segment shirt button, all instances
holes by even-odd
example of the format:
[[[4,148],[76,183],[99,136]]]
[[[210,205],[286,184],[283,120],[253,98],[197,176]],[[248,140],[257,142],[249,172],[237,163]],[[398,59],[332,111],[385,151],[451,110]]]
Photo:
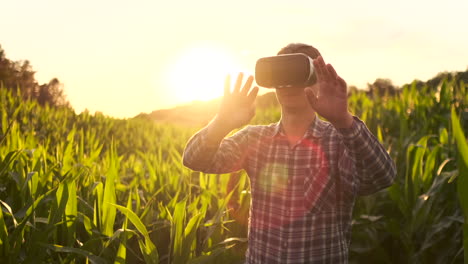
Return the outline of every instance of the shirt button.
[[[287,242],[283,242],[283,247],[286,248],[288,247],[288,243]]]
[[[291,179],[288,179],[287,182],[289,184],[291,184]]]

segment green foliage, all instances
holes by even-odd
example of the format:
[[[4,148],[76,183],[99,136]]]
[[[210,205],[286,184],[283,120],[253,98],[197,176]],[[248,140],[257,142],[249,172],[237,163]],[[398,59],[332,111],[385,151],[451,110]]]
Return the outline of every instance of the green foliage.
[[[0,256],[3,263],[27,263],[32,262],[55,263],[81,263],[84,259],[92,263],[183,263],[201,256],[212,256],[216,251],[215,261],[222,261],[229,257],[229,249],[238,242],[223,243],[224,238],[241,236],[227,229],[227,225],[234,226],[226,211],[227,196],[225,188],[218,188],[228,179],[229,175],[214,175],[196,174],[182,166],[181,155],[186,142],[197,129],[157,124],[151,121],[139,119],[122,120],[86,113],[77,115],[67,108],[59,109],[41,106],[35,101],[25,101],[2,88],[0,92],[0,216]],[[197,183],[201,178],[208,183],[202,187]],[[236,257],[242,260],[242,253]]]
[[[181,155],[187,140],[200,127],[185,127],[167,124],[163,125],[141,118],[122,120],[85,112],[77,115],[70,109],[41,106],[35,101],[24,101],[2,87],[0,94],[0,257],[4,263],[237,263],[243,262],[246,246],[247,222],[250,199],[248,178],[244,172],[219,175],[210,175],[191,171],[181,165]],[[455,80],[443,81],[435,87],[413,83],[394,93],[381,94],[377,92],[370,96],[364,92],[356,91],[349,96],[350,110],[364,121],[388,150],[397,165],[398,175],[395,185],[374,195],[358,199],[354,213],[350,259],[350,263],[461,263],[467,252],[466,201],[466,139],[462,133],[468,129],[468,95],[465,83]],[[277,121],[281,116],[277,106],[265,105],[252,122],[256,124],[266,124]]]
[[[456,160],[458,160],[454,143],[455,133],[450,123],[451,109],[453,107],[467,116],[466,109],[468,101],[465,83],[444,80],[436,87],[418,85],[414,83],[404,87],[394,96],[381,96],[371,99],[362,92],[358,92],[350,96],[351,111],[361,117],[375,134],[379,134],[393,159],[396,161],[398,173],[395,184],[386,190],[369,197],[363,197],[358,200],[354,214],[351,248],[351,263],[461,263],[463,259],[463,245],[462,226],[464,221],[460,205],[457,201],[457,187],[452,180],[459,172]],[[461,126],[463,131],[468,128],[468,122],[465,118]],[[458,193],[464,192],[458,187]]]
[[[468,146],[467,141],[460,124],[454,107],[452,107],[452,125],[456,142],[458,147],[458,163],[459,173],[457,177],[457,187],[459,199],[464,216],[463,234],[464,248],[464,252],[465,264],[468,263]]]

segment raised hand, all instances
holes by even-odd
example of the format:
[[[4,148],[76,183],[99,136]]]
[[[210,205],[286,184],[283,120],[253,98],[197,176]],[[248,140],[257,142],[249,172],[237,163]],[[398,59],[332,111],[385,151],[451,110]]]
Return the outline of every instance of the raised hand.
[[[242,84],[243,74],[239,73],[234,86],[234,88],[231,92],[230,85],[230,75],[226,77],[224,89],[224,94],[217,117],[216,116],[217,121],[225,127],[225,129],[230,131],[248,124],[255,114],[255,99],[258,93],[258,87],[251,88],[253,81],[253,77],[249,76],[243,87],[241,88]]]
[[[339,76],[337,74],[331,63],[326,65],[322,57],[320,56],[313,61],[314,66],[317,76],[318,94],[317,96],[310,87],[305,89],[306,95],[311,106],[317,113],[325,118],[338,128],[345,128],[350,127],[353,123],[353,116],[348,112],[347,93],[347,86],[345,81]]]

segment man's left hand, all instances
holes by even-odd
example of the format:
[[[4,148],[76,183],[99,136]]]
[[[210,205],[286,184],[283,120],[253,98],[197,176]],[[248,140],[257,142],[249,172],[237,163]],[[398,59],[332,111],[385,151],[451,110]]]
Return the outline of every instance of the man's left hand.
[[[325,118],[333,124],[337,128],[347,128],[351,127],[354,121],[353,117],[348,110],[347,95],[347,87],[346,83],[336,72],[331,64],[326,64],[320,55],[318,58],[314,59],[313,63],[317,76],[318,94],[317,96],[310,87],[305,88],[306,95],[311,106],[317,113]]]

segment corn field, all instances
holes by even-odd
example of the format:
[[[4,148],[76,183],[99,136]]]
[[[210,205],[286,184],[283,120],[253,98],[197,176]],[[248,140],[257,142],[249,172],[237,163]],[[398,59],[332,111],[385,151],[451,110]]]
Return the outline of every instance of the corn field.
[[[182,165],[181,156],[187,139],[200,128],[163,124],[141,119],[116,119],[86,112],[79,114],[68,108],[40,107],[35,101],[25,101],[0,88],[0,263],[243,263],[247,242],[247,226],[250,197],[248,177],[242,172],[219,175],[211,175],[191,171]],[[364,92],[354,92],[349,99],[351,112],[362,119],[388,150],[398,166],[397,182],[389,188],[371,196],[359,198],[354,211],[352,237],[350,248],[350,263],[468,263],[468,147],[465,135],[468,128],[468,87],[462,82],[445,80],[436,87],[411,85],[404,86],[395,96],[386,94],[369,96]],[[280,114],[278,107],[258,111],[252,123],[265,124],[278,121]]]

